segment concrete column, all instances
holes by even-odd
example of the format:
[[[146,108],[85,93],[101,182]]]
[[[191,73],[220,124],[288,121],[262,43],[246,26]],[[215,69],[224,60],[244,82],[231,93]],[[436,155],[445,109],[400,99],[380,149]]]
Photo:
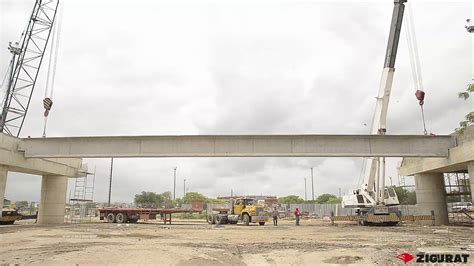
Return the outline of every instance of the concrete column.
[[[0,203],[1,201],[0,210],[0,217],[2,217],[2,213],[3,203],[5,193],[7,177],[8,171],[6,166],[0,165]]]
[[[416,191],[417,207],[418,213],[422,215],[429,215],[433,209],[435,215],[435,225],[443,225],[448,224],[448,217],[444,179],[443,173],[423,173],[421,174],[415,174],[415,181]]]
[[[38,213],[38,224],[60,224],[64,223],[65,207],[68,181],[68,177],[64,176],[52,175],[42,177],[41,193],[41,197],[40,202]]]

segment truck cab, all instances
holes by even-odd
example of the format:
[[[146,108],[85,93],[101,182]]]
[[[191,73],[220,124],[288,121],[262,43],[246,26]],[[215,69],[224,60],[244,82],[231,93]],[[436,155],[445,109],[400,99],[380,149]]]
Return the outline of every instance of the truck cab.
[[[13,224],[16,220],[21,220],[23,216],[19,214],[14,203],[9,200],[5,199],[3,199],[2,208],[2,214],[0,217],[0,225]]]
[[[239,214],[248,213],[250,212],[255,215],[256,207],[253,199],[249,199],[243,198],[241,199],[237,199],[233,205],[233,214]]]
[[[250,198],[238,198],[232,206],[233,209],[232,214],[227,218],[230,220],[238,220],[242,221],[245,225],[249,225],[249,223],[259,223],[259,225],[264,225],[268,220],[268,215],[266,215],[264,210],[264,206],[256,203],[254,199]],[[233,217],[230,216],[233,215]]]
[[[268,216],[264,210],[264,206],[256,203],[254,199],[250,198],[239,198],[237,199],[231,199],[231,210],[223,210],[225,209],[214,210],[214,213],[208,215],[208,222],[211,224],[217,223],[220,224],[235,224],[240,221],[246,225],[248,225],[251,223],[259,223],[259,225],[263,225],[269,220]]]

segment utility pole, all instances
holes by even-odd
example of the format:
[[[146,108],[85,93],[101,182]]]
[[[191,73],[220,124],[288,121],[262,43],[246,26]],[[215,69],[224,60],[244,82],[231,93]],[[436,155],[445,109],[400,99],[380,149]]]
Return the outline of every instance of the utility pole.
[[[173,200],[177,199],[176,198],[176,175],[177,167],[174,167],[174,179],[173,194]]]
[[[111,194],[112,184],[113,170],[113,166],[114,158],[111,158],[110,174],[109,185],[108,203],[109,208],[111,204]]]
[[[339,188],[339,198],[341,198],[342,197],[341,192],[341,188]]]
[[[183,199],[186,195],[186,179],[184,179],[183,194]]]
[[[307,193],[306,180],[306,176],[304,179],[304,193],[305,201],[307,201]]]
[[[312,198],[313,202],[315,199],[314,190],[314,186],[313,171],[313,167],[309,168],[311,169],[311,177],[312,193]]]

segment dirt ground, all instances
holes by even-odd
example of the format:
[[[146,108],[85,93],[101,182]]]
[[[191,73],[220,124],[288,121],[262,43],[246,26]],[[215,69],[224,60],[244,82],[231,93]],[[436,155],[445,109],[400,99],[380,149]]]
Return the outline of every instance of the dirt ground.
[[[97,223],[54,226],[42,226],[24,223],[0,227],[0,264],[8,263],[21,264],[32,263],[73,264],[124,263],[190,265],[214,265],[229,264],[233,265],[316,264],[398,264],[403,263],[394,257],[405,252],[412,254],[420,252],[457,252],[470,253],[472,260],[474,251],[474,228],[470,227],[405,225],[394,227],[366,227],[350,224],[339,224],[331,226],[328,222],[313,220],[304,220],[301,226],[295,226],[292,221],[281,221],[279,226],[268,225],[263,226],[255,225],[248,226],[238,225],[209,225],[203,221],[174,221],[174,225],[164,225],[160,223],[120,224]]]

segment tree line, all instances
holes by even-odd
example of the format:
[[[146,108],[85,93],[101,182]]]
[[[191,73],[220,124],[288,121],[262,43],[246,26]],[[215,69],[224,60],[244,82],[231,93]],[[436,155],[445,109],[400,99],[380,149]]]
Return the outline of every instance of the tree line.
[[[301,204],[305,203],[322,204],[338,204],[342,202],[342,198],[332,194],[323,194],[319,196],[314,200],[306,200],[306,201],[298,196],[294,195],[290,195],[283,197],[278,197],[278,204]],[[414,191],[408,190],[403,187],[399,186],[392,186],[396,193],[399,200],[400,204],[412,205],[416,205],[416,192]]]
[[[137,206],[141,207],[150,208],[159,208],[163,207],[168,208],[184,205],[182,204],[189,204],[195,200],[202,200],[206,203],[223,203],[225,202],[217,199],[209,198],[197,192],[187,192],[185,196],[181,198],[177,198],[173,201],[171,192],[167,191],[162,193],[148,192],[143,191],[139,194],[136,194],[134,198],[134,202]]]
[[[225,203],[225,201],[211,198],[197,192],[188,192],[184,197],[173,200],[171,192],[167,191],[162,193],[148,192],[144,191],[135,195],[134,200],[135,204],[140,207],[153,208],[158,208],[162,207],[169,208],[179,206],[183,204],[189,204],[194,200],[201,200],[207,203],[213,203],[220,204]],[[325,204],[341,204],[342,198],[335,195],[326,193],[318,196],[315,200],[305,200],[296,195],[291,195],[280,197],[278,197],[278,204],[300,204],[304,203]],[[416,195],[415,191],[406,190],[406,189],[400,186],[393,186],[398,197],[400,204],[406,204],[411,205],[416,204]]]

